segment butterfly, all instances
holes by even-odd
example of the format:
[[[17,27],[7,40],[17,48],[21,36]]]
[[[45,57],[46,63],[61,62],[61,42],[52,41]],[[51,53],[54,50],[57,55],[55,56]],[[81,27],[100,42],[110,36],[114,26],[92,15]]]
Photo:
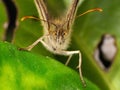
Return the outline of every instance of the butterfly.
[[[36,45],[40,42],[42,43],[45,48],[54,54],[62,55],[67,56],[68,56],[68,59],[65,65],[69,65],[68,64],[71,58],[74,54],[78,54],[79,56],[79,63],[77,67],[79,70],[79,72],[80,78],[84,86],[86,86],[84,79],[83,79],[81,67],[82,62],[82,58],[80,50],[68,51],[67,52],[68,45],[69,47],[72,31],[72,25],[73,25],[78,7],[79,0],[72,0],[72,3],[66,14],[66,15],[61,18],[59,18],[51,19],[46,6],[44,0],[34,0],[36,6],[39,14],[39,18],[37,18],[33,16],[26,16],[21,19],[22,21],[29,18],[36,19],[41,21],[43,26],[44,35],[38,39],[32,44],[25,48],[25,49],[29,51]],[[78,16],[81,16],[89,12],[96,11],[102,11],[102,9],[98,8],[93,9],[89,10],[84,13]]]

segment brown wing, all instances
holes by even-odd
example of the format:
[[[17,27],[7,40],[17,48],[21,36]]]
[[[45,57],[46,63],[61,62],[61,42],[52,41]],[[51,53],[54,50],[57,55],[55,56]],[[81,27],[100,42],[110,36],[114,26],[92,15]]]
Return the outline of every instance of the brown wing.
[[[67,28],[69,31],[71,27],[75,17],[77,8],[79,1],[80,0],[73,0],[72,6],[71,4],[69,11],[68,9],[68,12],[66,16],[66,18],[67,24],[66,22],[67,26]]]
[[[44,2],[44,0],[34,0],[36,6],[39,14],[40,19],[43,19],[45,21],[42,21],[42,23],[44,27],[45,30],[49,30],[50,28],[49,20],[49,16],[46,6]]]

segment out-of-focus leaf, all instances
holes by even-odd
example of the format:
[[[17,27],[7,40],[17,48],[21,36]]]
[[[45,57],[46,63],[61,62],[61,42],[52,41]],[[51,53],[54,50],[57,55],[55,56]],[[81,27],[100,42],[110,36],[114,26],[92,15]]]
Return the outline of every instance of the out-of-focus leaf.
[[[0,1],[0,13],[1,11],[0,16],[0,40],[4,39],[3,38],[3,36],[5,29],[5,23],[7,27],[7,14],[5,13],[7,13],[4,5],[3,2]]]
[[[85,1],[79,9],[77,13],[82,12],[90,8],[99,7],[103,9],[103,11],[102,13],[94,12],[96,13],[91,13],[87,15],[83,16],[76,20],[76,22],[74,26],[74,32],[73,36],[74,40],[74,43],[76,43],[78,47],[82,52],[83,53],[83,57],[84,59],[84,54],[87,59],[83,60],[83,67],[85,72],[84,72],[87,77],[102,86],[102,85],[106,83],[102,83],[101,81],[101,77],[103,77],[105,82],[109,83],[108,84],[109,89],[107,90],[112,90],[114,89],[119,90],[120,76],[119,72],[120,68],[119,66],[120,64],[120,60],[119,54],[120,54],[119,50],[120,46],[120,24],[120,18],[119,20],[120,14],[120,8],[119,4],[120,2],[119,0],[111,1],[105,0],[107,1],[101,0],[103,1],[92,0],[90,1]],[[93,67],[95,63],[94,58],[93,60],[93,55],[96,47],[100,40],[102,35],[107,33],[114,35],[116,38],[117,48],[118,50],[117,55],[112,66],[109,71],[110,72],[106,72],[99,69],[98,66]],[[96,74],[99,73],[95,70],[98,70],[102,75],[100,76]],[[95,80],[95,75],[99,76]],[[91,74],[91,70],[92,72],[93,70],[92,75],[88,75]],[[106,90],[105,87],[104,90]]]

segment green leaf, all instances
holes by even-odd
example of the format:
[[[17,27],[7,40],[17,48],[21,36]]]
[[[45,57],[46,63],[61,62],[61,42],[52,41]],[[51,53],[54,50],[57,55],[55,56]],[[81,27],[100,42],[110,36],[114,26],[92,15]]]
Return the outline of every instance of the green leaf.
[[[120,78],[120,72],[119,74],[120,66],[119,68],[120,62],[120,56],[119,58],[120,50],[119,52],[120,44],[120,24],[119,26],[120,21],[119,16],[120,18],[120,10],[119,5],[120,1],[118,0],[111,1],[105,0],[100,1],[96,0],[92,0],[90,1],[84,0],[84,1],[78,9],[77,14],[78,15],[83,12],[84,12],[89,9],[99,7],[103,9],[102,13],[97,12],[93,12],[83,16],[76,19],[74,24],[73,27],[72,41],[69,50],[80,50],[82,54],[82,69],[83,75],[94,83],[102,90],[112,90],[114,89],[119,90]],[[16,0],[15,3],[17,7],[18,11],[18,23],[19,23],[15,37],[15,42],[13,43],[17,46],[21,47],[25,47],[29,45],[39,38],[42,34],[43,31],[41,23],[38,21],[31,20],[27,20],[23,22],[20,21],[20,18],[27,15],[31,15],[38,16],[37,10],[36,8],[33,0],[24,0],[26,1],[20,0]],[[106,72],[101,69],[94,59],[93,55],[96,48],[100,40],[102,35],[106,33],[108,33],[113,35],[116,37],[116,41],[118,49],[118,51],[113,64],[112,65],[109,71],[110,72]],[[49,10],[53,17],[55,16],[59,17],[59,14],[63,14],[63,12],[67,7],[64,2],[65,0],[55,0],[44,0],[46,1],[49,8]],[[55,56],[49,52],[40,44],[39,44],[33,48],[31,52],[37,54],[50,57],[55,58],[61,61],[65,62],[67,59],[61,56]],[[3,31],[4,31],[3,27],[2,27],[5,21],[6,17],[4,7],[0,2],[0,10],[2,10],[2,12],[0,15],[1,19],[0,20],[0,35],[3,35]],[[77,66],[78,62],[78,57],[74,56],[71,61],[69,66],[74,69],[76,70],[75,67]],[[72,0],[68,1],[70,4]]]
[[[74,71],[70,69],[64,65],[48,57],[40,56],[33,55],[32,53],[25,51],[20,51],[15,47],[12,45],[6,42],[7,43],[0,42],[0,78],[0,82],[2,82],[0,85],[0,90],[59,90],[57,89],[62,90],[99,90],[98,87],[86,79],[87,85],[86,87],[83,87],[78,74]]]

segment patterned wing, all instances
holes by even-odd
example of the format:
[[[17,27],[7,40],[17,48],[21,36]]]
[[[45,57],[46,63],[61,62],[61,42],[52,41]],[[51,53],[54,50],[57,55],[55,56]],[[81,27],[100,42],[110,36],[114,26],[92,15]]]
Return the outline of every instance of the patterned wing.
[[[42,23],[44,27],[44,29],[49,31],[50,27],[49,20],[49,16],[46,6],[44,2],[44,0],[34,0],[36,6],[39,14],[40,19],[45,20],[43,21],[42,22]]]
[[[66,16],[66,18],[67,24],[66,22],[67,28],[69,31],[71,27],[75,17],[77,8],[79,1],[80,0],[73,0],[72,6],[71,4],[69,11],[68,9],[68,12]]]

